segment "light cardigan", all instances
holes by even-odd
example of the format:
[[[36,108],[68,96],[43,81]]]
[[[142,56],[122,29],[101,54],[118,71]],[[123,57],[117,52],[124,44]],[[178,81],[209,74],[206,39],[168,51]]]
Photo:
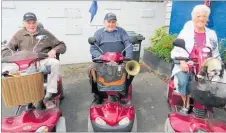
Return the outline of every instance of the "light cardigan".
[[[183,49],[178,47],[174,47],[172,51],[171,52],[171,58],[174,59],[176,57],[189,57],[189,55],[191,52],[194,46],[195,41],[194,38],[194,25],[192,21],[187,21],[180,33],[179,34],[177,38],[184,39],[185,43],[185,46],[189,53],[189,54]],[[210,28],[205,27],[206,39],[206,46],[210,47],[212,50],[213,57],[215,57],[219,55],[218,45],[218,41],[217,36],[214,30],[208,29]],[[176,64],[175,63],[171,76],[173,76],[177,73],[181,71],[180,65]],[[220,55],[219,58],[220,60]]]

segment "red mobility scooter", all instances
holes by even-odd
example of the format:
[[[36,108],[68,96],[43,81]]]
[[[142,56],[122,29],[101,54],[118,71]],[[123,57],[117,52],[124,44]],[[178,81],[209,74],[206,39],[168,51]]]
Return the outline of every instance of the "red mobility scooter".
[[[2,127],[1,131],[4,132],[48,132],[55,131],[66,132],[65,118],[62,116],[62,112],[60,109],[60,101],[64,98],[63,93],[62,79],[60,76],[57,82],[58,86],[57,85],[58,93],[53,95],[52,97],[52,101],[56,104],[55,108],[46,109],[41,99],[37,107],[33,105],[35,104],[29,103],[25,105],[19,105],[15,114],[15,116],[7,117],[2,119]],[[5,41],[1,44],[3,45],[12,51],[12,56],[9,56],[2,58],[2,63],[14,63],[19,66],[19,71],[22,72],[27,70],[30,66],[35,64],[36,69],[37,67],[37,63],[36,63],[40,58],[44,58],[49,56],[45,53],[39,53],[28,51],[21,51],[13,52],[10,48],[5,45],[8,41]],[[37,46],[41,40],[45,39],[48,36],[42,35],[40,35],[35,38],[39,40],[37,44],[35,45]],[[48,71],[43,75],[44,77],[44,88],[46,88],[47,78],[47,74],[52,70]],[[2,78],[6,77],[4,78],[10,77],[9,71],[3,71],[2,74]],[[59,60],[59,55],[57,57]]]
[[[104,54],[99,58],[93,59],[93,63],[94,62],[102,64],[102,67],[98,69],[98,67],[95,71],[91,76],[97,78],[92,80],[96,80],[98,91],[102,92],[107,95],[104,99],[102,103],[98,104],[93,103],[90,107],[89,111],[88,124],[88,131],[91,132],[137,132],[137,121],[135,109],[132,103],[132,85],[126,88],[126,81],[130,76],[134,76],[138,74],[140,70],[140,66],[138,62],[128,59],[124,58],[123,53],[124,49],[121,53],[113,52],[108,52]],[[91,36],[88,41],[92,45],[94,45],[102,51],[95,43],[95,39]],[[128,89],[128,94],[124,95],[126,89]],[[116,79],[112,78],[116,75]],[[128,61],[127,63],[124,61]],[[136,39],[130,39],[135,40]],[[91,72],[92,74],[92,69]]]
[[[212,52],[210,48],[206,47],[201,48],[203,49],[197,49],[197,54],[196,52],[195,58],[191,59],[187,58],[174,58],[174,64],[179,64],[179,60],[192,61],[189,65],[189,72],[191,77],[191,81],[189,82],[189,86],[191,90],[191,95],[190,104],[191,106],[189,112],[185,114],[179,111],[182,109],[183,103],[181,96],[176,85],[177,83],[174,77],[169,80],[167,90],[167,97],[168,105],[171,111],[168,116],[165,122],[165,132],[226,132],[226,121],[215,119],[214,116],[213,107],[220,108],[225,107],[226,103],[226,98],[219,97],[207,89],[204,92],[201,88],[201,84],[200,80],[197,76],[202,68],[202,66],[205,60],[212,56]],[[183,39],[176,39],[173,43],[174,47],[179,47],[187,51],[185,47],[185,43]],[[212,85],[211,81],[207,81],[210,87]],[[226,87],[224,87],[220,89],[226,89]],[[220,84],[225,84],[223,83],[217,83]]]

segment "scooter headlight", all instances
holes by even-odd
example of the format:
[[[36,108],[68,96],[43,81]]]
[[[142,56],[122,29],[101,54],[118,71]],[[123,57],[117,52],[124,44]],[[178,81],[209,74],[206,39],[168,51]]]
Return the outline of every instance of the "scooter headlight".
[[[46,126],[42,126],[35,131],[37,132],[48,132],[48,127]]]
[[[95,122],[100,125],[106,125],[106,122],[102,119],[98,117],[95,119]]]
[[[119,121],[119,125],[122,125],[120,126],[125,125],[129,124],[129,119],[130,118],[127,117],[123,118],[123,119]]]

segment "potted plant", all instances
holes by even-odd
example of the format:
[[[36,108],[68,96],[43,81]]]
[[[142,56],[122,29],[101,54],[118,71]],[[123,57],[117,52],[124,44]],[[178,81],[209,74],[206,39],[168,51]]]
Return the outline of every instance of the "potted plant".
[[[168,78],[169,76],[170,78],[172,65],[171,60],[171,51],[173,48],[173,41],[176,37],[176,35],[172,35],[167,33],[166,30],[167,26],[163,26],[161,27],[155,31],[155,34],[150,39],[152,45],[144,50],[144,54],[143,59],[144,63],[150,66],[152,70],[156,71],[167,76]]]

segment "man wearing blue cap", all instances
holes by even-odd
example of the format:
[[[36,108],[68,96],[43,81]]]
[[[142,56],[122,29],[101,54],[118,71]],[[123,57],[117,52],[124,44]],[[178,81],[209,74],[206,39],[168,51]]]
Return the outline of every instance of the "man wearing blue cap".
[[[117,26],[117,18],[115,14],[113,13],[107,13],[104,19],[104,23],[105,27],[100,29],[95,32],[94,37],[96,40],[96,45],[97,45],[102,49],[104,53],[109,52],[117,52],[121,53],[125,48],[127,48],[125,51],[125,56],[126,58],[130,58],[132,59],[133,54],[133,50],[132,45],[130,41],[129,37],[126,31],[122,28]],[[92,81],[91,83],[92,89],[92,93],[94,93],[94,102],[96,103],[100,103],[103,99],[102,93],[100,93],[97,89],[97,84]],[[101,54],[101,53],[98,48],[94,45],[91,45],[90,50],[92,57],[93,58],[99,57]],[[98,64],[97,63],[93,63],[90,67],[89,72],[90,73],[91,70],[96,68]],[[91,73],[90,75],[89,73],[90,80],[92,80]]]
[[[24,24],[24,28],[17,31],[9,42],[8,45],[9,48],[14,51],[20,51],[24,50],[33,51],[33,48],[36,53],[42,52],[40,53],[46,53],[48,54],[48,58],[47,58],[40,60],[40,64],[43,65],[47,65],[51,67],[51,72],[52,73],[48,74],[47,85],[46,93],[45,97],[43,101],[46,106],[46,108],[54,108],[55,104],[51,101],[52,95],[57,92],[57,81],[59,76],[60,68],[60,64],[59,60],[56,59],[56,54],[64,54],[66,51],[66,46],[64,42],[58,40],[55,36],[45,29],[39,27],[38,28],[36,15],[33,13],[29,12],[25,14],[24,13],[23,20]],[[39,35],[46,35],[47,39],[39,43],[40,45],[35,46],[38,42],[39,41],[35,38]],[[2,52],[2,57],[6,56],[10,56],[12,54],[10,50],[8,49],[3,49]]]

